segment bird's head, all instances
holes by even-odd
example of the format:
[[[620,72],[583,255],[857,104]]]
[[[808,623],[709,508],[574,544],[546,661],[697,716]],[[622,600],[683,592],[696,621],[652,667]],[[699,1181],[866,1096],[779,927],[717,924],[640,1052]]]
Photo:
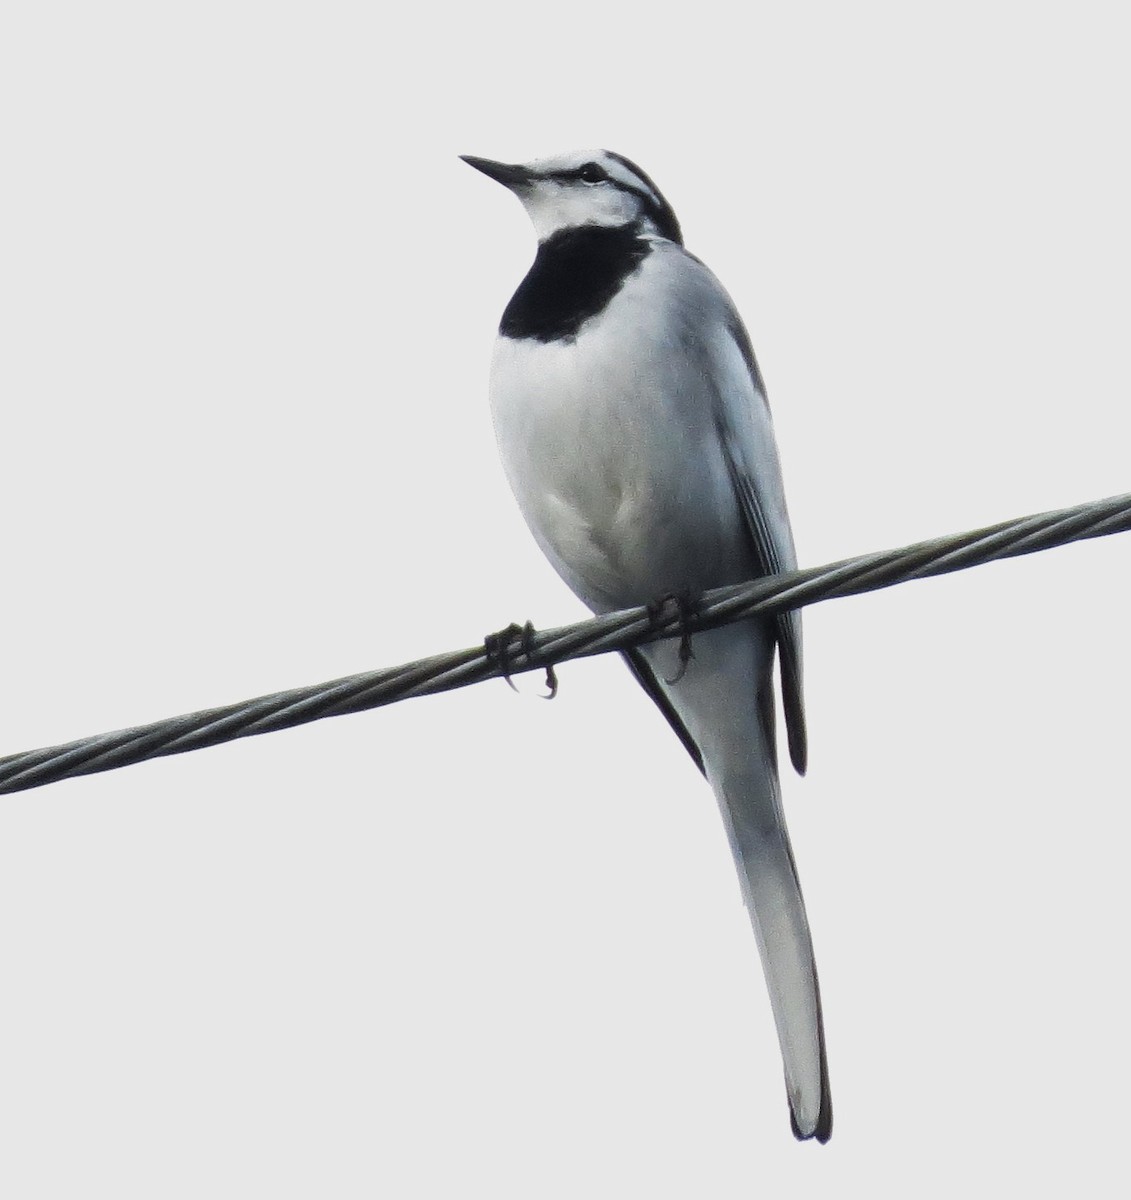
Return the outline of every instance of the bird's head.
[[[637,224],[646,232],[681,244],[680,226],[674,212],[647,174],[625,157],[606,150],[577,152],[524,164],[508,164],[471,156],[462,156],[464,161],[511,190],[523,204],[535,227],[540,242],[563,230],[587,225],[617,228]]]

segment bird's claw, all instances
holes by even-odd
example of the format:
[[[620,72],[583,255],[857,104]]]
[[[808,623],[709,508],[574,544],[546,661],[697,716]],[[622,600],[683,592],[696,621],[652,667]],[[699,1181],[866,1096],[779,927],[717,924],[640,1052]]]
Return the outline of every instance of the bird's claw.
[[[522,635],[524,628],[513,622],[502,630],[487,635],[484,640],[484,651],[489,663],[498,666],[501,676],[512,690],[517,691],[512,678],[512,647],[516,638]]]
[[[679,593],[666,593],[646,606],[650,621],[655,625],[659,625],[669,602],[674,605],[678,619],[680,634],[678,650],[678,669],[673,677],[663,680],[669,685],[674,685],[684,677],[689,663],[694,656],[691,641],[691,623],[698,611],[698,603],[686,592]]]
[[[512,664],[516,646],[528,663],[537,658],[534,643],[536,631],[532,623],[528,621],[521,626],[513,622],[501,631],[488,635],[484,640],[484,651],[489,662],[498,665],[501,676],[513,691],[519,692],[512,679]],[[553,663],[547,663],[545,667],[546,699],[554,699],[558,690],[558,682]]]

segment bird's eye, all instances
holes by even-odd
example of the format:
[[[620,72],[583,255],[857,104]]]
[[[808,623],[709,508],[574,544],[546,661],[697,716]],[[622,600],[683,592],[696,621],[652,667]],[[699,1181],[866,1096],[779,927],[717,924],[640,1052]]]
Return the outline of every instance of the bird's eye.
[[[581,180],[587,183],[597,183],[606,180],[608,177],[604,169],[594,162],[590,162],[582,166],[579,171],[579,176]]]

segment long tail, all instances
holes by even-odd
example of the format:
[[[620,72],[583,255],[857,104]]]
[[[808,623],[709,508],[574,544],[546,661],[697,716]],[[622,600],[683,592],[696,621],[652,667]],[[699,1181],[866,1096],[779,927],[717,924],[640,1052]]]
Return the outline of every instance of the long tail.
[[[692,657],[682,672],[672,643],[657,643],[642,647],[633,669],[706,775],[719,803],[760,952],[782,1053],[793,1131],[798,1138],[826,1142],[831,1134],[832,1116],[819,989],[807,917],[782,811],[776,763],[772,681],[773,629],[750,621],[696,635]]]
[[[762,769],[747,760],[742,769],[713,778],[710,762],[707,769],[720,806],[760,953],[781,1049],[793,1132],[797,1138],[828,1142],[833,1125],[818,977],[804,902],[782,813],[776,770],[771,762]]]

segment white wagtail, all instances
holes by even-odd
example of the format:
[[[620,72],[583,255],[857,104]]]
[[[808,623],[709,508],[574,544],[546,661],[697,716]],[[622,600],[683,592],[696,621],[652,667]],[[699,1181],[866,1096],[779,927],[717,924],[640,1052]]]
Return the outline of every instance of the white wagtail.
[[[680,597],[796,567],[796,562],[766,391],[745,329],[728,295],[710,271],[684,248],[676,215],[646,173],[619,154],[596,150],[513,166],[467,155],[464,161],[511,190],[525,207],[539,237],[536,259],[504,311],[492,365],[490,397],[503,468],[539,546],[568,585],[596,613]],[[773,620],[748,621],[695,635],[691,658],[667,641],[627,651],[627,663],[707,778],[721,809],[763,962],[781,1049],[793,1130],[797,1138],[829,1139],[832,1120],[818,982],[805,909],[782,811],[777,766],[772,668],[777,646],[790,756],[802,774],[806,760],[799,617],[793,612]]]

